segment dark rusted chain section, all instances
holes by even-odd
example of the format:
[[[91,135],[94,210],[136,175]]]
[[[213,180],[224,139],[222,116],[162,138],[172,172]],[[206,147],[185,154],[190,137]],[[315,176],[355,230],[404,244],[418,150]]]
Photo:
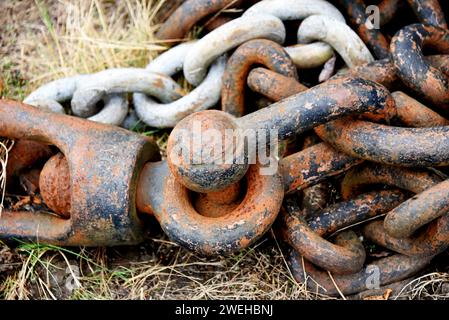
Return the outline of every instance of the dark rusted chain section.
[[[390,22],[393,18],[400,8],[402,4],[402,0],[382,0],[378,5],[380,17],[380,25],[383,26]]]
[[[156,34],[157,38],[164,40],[171,40],[184,38],[188,31],[199,21],[203,18],[211,14],[215,13],[224,8],[228,8],[239,5],[243,0],[187,0],[173,12],[160,28]]]
[[[331,270],[337,274],[351,274],[360,270],[363,266],[365,259],[365,250],[363,245],[354,232],[350,231],[343,232],[336,237],[334,244],[324,239],[308,227],[306,222],[300,218],[292,216],[287,213],[282,213],[281,218],[284,226],[283,235],[285,239],[293,248],[304,256],[313,263],[327,270]]]
[[[391,191],[385,190],[378,192],[372,192],[360,195],[355,199],[336,204],[326,209],[314,219],[309,221],[309,229],[320,235],[325,235],[364,220],[389,211],[405,199],[405,195],[398,190]],[[295,250],[290,253],[289,263],[296,280],[301,283],[307,282],[308,287],[315,291],[320,286],[325,288],[326,292],[319,292],[331,295],[338,295],[339,293],[330,277],[327,271],[333,271],[335,266],[331,269],[325,267],[326,272],[318,270],[311,262],[310,255],[317,265],[323,267],[321,259],[328,261],[321,253],[321,247],[310,252],[306,250],[317,243],[300,242],[308,237],[302,237],[295,240],[303,247],[294,246]],[[431,258],[409,258],[405,256],[397,255],[374,262],[381,272],[381,283],[386,284],[404,279],[412,275],[429,262]],[[370,274],[369,269],[373,267],[371,263],[360,271],[358,270],[351,274],[338,274],[339,268],[332,276],[342,294],[351,294],[366,290],[367,281]],[[306,279],[303,262],[306,268],[305,270],[313,279]],[[337,238],[337,244],[342,240]],[[301,253],[306,259],[301,259]],[[336,258],[331,256],[331,261]],[[353,265],[353,260],[349,267]]]
[[[413,199],[405,202],[396,208],[389,212],[384,221],[384,226],[388,234],[396,238],[403,238],[412,236],[419,228],[440,217],[449,213],[449,180],[446,180],[422,192]],[[447,237],[445,242],[449,241],[449,234],[446,229]],[[449,230],[449,225],[445,228]]]
[[[295,94],[302,92],[309,89],[303,85],[295,79],[293,78],[286,77],[270,70],[262,68],[256,68],[251,70],[249,74],[247,79],[247,83],[250,89],[267,97],[273,101],[276,102]]]
[[[267,133],[277,130],[277,138],[282,140],[303,132],[323,123],[352,114],[368,113],[389,114],[394,110],[394,102],[388,91],[382,85],[366,80],[354,78],[350,78],[341,80],[330,81],[276,103],[266,108],[237,119],[224,112],[211,110],[196,113],[185,118],[176,126],[169,137],[167,151],[170,169],[178,180],[190,189],[199,192],[217,191],[225,188],[240,180],[246,172],[249,165],[245,160],[246,156],[244,146],[245,136],[237,135],[237,146],[233,153],[232,164],[221,165],[216,163],[216,156],[204,155],[202,150],[210,150],[217,146],[210,139],[201,141],[194,149],[184,139],[193,139],[195,124],[208,129],[213,128],[224,134],[225,129],[250,129]],[[201,163],[195,164],[193,159],[202,159]],[[226,150],[220,149],[218,154],[224,154]],[[259,136],[254,144],[260,139]],[[181,148],[184,152],[180,153]],[[235,146],[226,146],[232,148]]]
[[[442,178],[435,173],[426,169],[410,168],[406,168],[367,163],[363,164],[348,171],[341,183],[341,195],[344,200],[348,200],[356,195],[363,193],[365,187],[369,185],[383,184],[409,191],[418,194],[428,189],[441,182]]]
[[[336,245],[321,237],[324,235],[335,231],[387,211],[402,202],[405,198],[402,192],[394,192],[384,191],[376,194],[372,193],[361,196],[351,201],[336,204],[322,211],[314,221],[316,222],[309,225],[296,214],[288,211],[282,212],[283,236],[289,244],[309,261],[318,266],[324,269],[337,274],[351,274],[360,270],[363,266],[365,259],[365,250],[362,244],[357,237],[352,231],[346,231],[338,235],[336,239]]]
[[[332,145],[337,150],[354,157],[380,163],[402,166],[430,167],[439,166],[445,166],[449,165],[449,126],[425,128],[406,128],[383,125],[364,121],[354,120],[350,121],[346,120],[336,120],[315,128],[315,132],[325,141]]]
[[[435,68],[439,70],[445,74],[449,76],[449,55],[429,55],[431,56],[426,56],[425,59]]]
[[[302,196],[301,207],[303,212],[307,213],[306,216],[307,217],[311,216],[320,211],[326,207],[329,199],[330,192],[328,184],[324,181],[304,189],[302,192]],[[321,141],[315,133],[310,133],[304,137],[303,146],[303,150],[313,146],[321,142]]]
[[[300,92],[304,91],[304,86],[293,78],[289,78],[266,69],[260,68],[255,68],[249,73],[247,82],[249,87],[254,91],[263,95],[274,101],[278,101]],[[341,79],[349,77],[358,77],[376,82],[390,89],[394,87],[398,79],[394,65],[389,59],[382,59],[363,65],[351,68],[345,73],[336,74],[331,80]],[[424,57],[432,66],[440,70],[447,75],[449,75],[449,55],[434,55]]]
[[[315,232],[323,237],[331,235],[339,230],[386,213],[393,209],[405,201],[408,197],[402,191],[396,189],[390,190],[372,191],[356,196],[349,200],[343,201],[330,206],[322,210],[318,214],[307,220],[308,226]]]
[[[436,209],[439,210],[444,209],[445,214],[425,227],[425,228],[412,236],[408,238],[395,238],[386,233],[383,221],[375,221],[370,223],[364,227],[363,232],[364,236],[371,241],[397,252],[410,256],[424,257],[436,255],[446,250],[449,246],[449,218],[447,200],[447,195],[440,201],[433,199],[429,201],[425,198],[418,197],[422,205],[436,204],[439,208]]]
[[[137,196],[137,208],[142,212],[152,214],[156,217],[165,233],[174,241],[195,252],[205,255],[227,254],[244,249],[261,237],[272,225],[281,207],[283,196],[282,182],[279,175],[260,175],[258,165],[250,165],[246,178],[247,189],[243,198],[237,207],[226,214],[215,217],[210,217],[202,215],[195,209],[190,199],[190,191],[178,182],[168,169],[166,162],[148,163],[143,170],[140,178]]]
[[[354,67],[344,72],[338,73],[330,79],[339,79],[350,76],[351,77],[359,77],[379,83],[390,89],[394,88],[395,84],[399,79],[396,73],[396,69],[392,61],[388,59],[384,59],[380,60],[377,60],[371,63],[366,64]],[[449,75],[449,55],[430,55],[423,58],[433,67],[439,69],[447,75]]]
[[[449,208],[448,181],[441,182],[442,178],[430,171],[426,170],[399,168],[376,165],[357,167],[348,172],[342,182],[341,194],[344,199],[352,195],[363,185],[381,183],[418,193],[416,195],[388,213],[383,224],[373,223],[365,228],[367,237],[371,240],[397,252],[408,255],[430,256],[438,254],[447,248],[449,244]],[[393,237],[409,236],[426,223],[432,221],[425,229],[415,234],[411,238],[399,239]],[[385,230],[383,225],[387,226]]]
[[[408,0],[409,5],[410,5],[417,16],[421,22],[427,24],[446,29],[448,28],[447,24],[445,20],[444,14],[438,0]]]
[[[279,170],[283,180],[285,193],[289,193],[307,188],[316,184],[331,176],[337,175],[348,170],[361,162],[361,160],[336,151],[326,143],[319,143],[303,150],[303,151],[290,155],[282,159],[279,164]]]
[[[370,48],[378,59],[381,59],[389,57],[389,44],[387,40],[379,30],[374,27],[369,29],[366,24],[367,20],[366,6],[363,0],[340,0],[340,2],[345,8],[351,22],[360,37]]]
[[[159,159],[159,149],[152,140],[126,130],[69,116],[45,112],[33,107],[14,101],[0,100],[0,136],[16,139],[30,139],[58,147],[67,159],[70,170],[70,180],[64,183],[71,185],[71,207],[68,220],[42,212],[32,213],[3,211],[0,221],[0,237],[60,245],[75,246],[105,246],[137,244],[144,240],[143,222],[138,218],[134,202],[138,175],[145,162]]]
[[[406,128],[389,126],[358,120],[349,121],[346,119],[329,122],[314,129],[321,138],[346,155],[375,162],[405,166],[442,166],[449,165],[449,128],[447,120],[410,97],[400,92],[392,94],[396,104],[396,115],[391,118],[410,126],[428,127],[430,128]],[[294,86],[285,86],[282,90],[276,91],[287,77],[265,73],[264,77],[258,77],[259,70],[253,70],[254,74],[250,74],[248,81],[253,90],[262,93],[270,98],[294,95],[296,90]],[[430,127],[434,125],[439,127]]]
[[[415,127],[420,128],[424,127],[449,126],[449,120],[441,116],[418,101],[410,97],[404,93],[399,91],[391,93],[394,99],[396,104],[397,114],[395,118],[391,120],[397,122],[403,125],[409,127]]]
[[[445,74],[441,71],[431,66],[423,57],[422,49],[429,46],[437,49],[441,53],[449,54],[449,31],[437,27],[419,24],[415,24],[402,28],[391,41],[391,54],[398,75],[404,83],[412,89],[421,94],[441,108],[447,111],[449,107],[449,76]]]
[[[296,67],[291,60],[289,56],[282,46],[272,41],[263,39],[257,39],[246,42],[237,48],[228,61],[225,72],[223,76],[222,95],[222,110],[227,112],[237,117],[242,117],[245,113],[244,91],[246,86],[246,79],[251,67],[256,64],[262,65],[280,74],[296,79],[298,79]]]
[[[367,290],[367,286],[374,269],[380,272],[379,285],[381,286],[396,282],[407,278],[415,274],[420,271],[430,263],[432,257],[410,257],[399,254],[377,260],[364,267],[361,271],[350,275],[333,275],[331,280],[328,271],[319,270],[309,262],[301,258],[300,254],[293,250],[289,252],[288,262],[293,275],[295,279],[298,283],[307,283],[307,287],[311,292],[315,292],[332,296],[340,296],[339,290],[344,295],[349,295],[361,292]],[[332,280],[333,279],[338,288],[338,291]]]

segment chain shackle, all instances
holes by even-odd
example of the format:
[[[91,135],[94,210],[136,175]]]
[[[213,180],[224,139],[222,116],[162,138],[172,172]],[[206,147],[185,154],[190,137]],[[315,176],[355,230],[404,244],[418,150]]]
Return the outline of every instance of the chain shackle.
[[[278,174],[270,175],[261,175],[259,165],[251,165],[245,177],[247,186],[238,200],[228,207],[229,211],[225,213],[220,211],[216,217],[212,214],[202,215],[191,200],[192,196],[191,191],[178,182],[169,170],[166,162],[146,164],[140,178],[137,199],[137,206],[139,211],[154,215],[164,231],[172,240],[193,251],[206,256],[231,253],[244,249],[261,237],[272,225],[281,207],[283,196],[283,188],[281,179]],[[222,197],[223,202],[236,199],[216,192],[212,197]]]
[[[0,110],[0,136],[18,139],[26,139],[54,145],[63,153],[68,162],[70,177],[64,183],[70,185],[70,211],[67,219],[41,212],[32,213],[3,211],[0,221],[0,234],[2,238],[9,238],[60,245],[75,246],[92,246],[134,244],[140,243],[144,237],[143,224],[138,217],[134,201],[138,175],[145,162],[159,159],[159,148],[149,139],[119,128],[59,114],[46,112],[31,106],[2,99]]]
[[[231,164],[214,164],[214,156],[203,154],[202,150],[210,150],[217,146],[214,142],[209,139],[198,141],[198,145],[192,146],[183,142],[187,138],[194,140],[195,133],[208,129],[213,128],[224,135],[225,130],[247,129],[256,131],[261,130],[265,134],[271,130],[276,130],[278,139],[282,140],[288,137],[305,131],[325,122],[348,115],[369,112],[386,112],[395,105],[392,98],[385,88],[375,83],[361,79],[347,79],[340,81],[328,82],[272,105],[266,108],[237,119],[228,114],[218,111],[203,111],[189,116],[180,121],[170,135],[167,146],[168,162],[172,172],[180,182],[190,189],[199,192],[218,191],[240,180],[246,172],[249,164],[245,160],[244,135],[236,136],[237,141],[235,149],[231,150],[219,149],[219,155],[229,153],[232,157]],[[199,163],[193,163],[192,159],[201,159]],[[234,148],[231,144],[225,148]]]

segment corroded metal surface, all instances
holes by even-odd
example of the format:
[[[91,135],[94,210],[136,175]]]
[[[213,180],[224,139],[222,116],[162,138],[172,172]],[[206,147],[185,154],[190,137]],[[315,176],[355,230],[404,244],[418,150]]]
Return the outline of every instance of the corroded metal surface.
[[[238,251],[247,247],[258,239],[270,228],[276,217],[281,206],[283,197],[282,182],[279,175],[260,175],[258,165],[251,165],[246,176],[246,183],[247,187],[245,195],[238,206],[229,212],[216,217],[204,216],[197,211],[190,199],[190,191],[177,181],[168,169],[167,162],[156,164],[147,164],[141,175],[137,197],[137,206],[140,211],[152,214],[156,217],[165,233],[174,241],[191,250],[204,255],[226,254]]]
[[[312,217],[307,220],[309,227],[316,233],[322,236],[327,236],[342,229],[388,212],[404,202],[407,198],[405,193],[397,189],[390,190],[372,191],[353,197],[352,199],[340,202],[323,209]]]
[[[424,128],[407,128],[390,126],[359,120],[336,120],[325,124],[316,128],[315,132],[325,141],[341,152],[358,158],[391,165],[428,167],[439,166],[445,166],[449,165],[449,126],[432,127]]]
[[[265,96],[276,102],[303,91],[307,90],[307,87],[298,82],[295,78],[287,77],[280,74],[267,69],[261,68],[254,68],[249,74],[247,80],[248,85],[252,90]]]
[[[38,161],[47,159],[53,154],[49,146],[45,144],[30,140],[21,139],[16,141],[15,142],[13,147],[10,151],[8,157],[8,164],[6,168],[6,173],[8,181],[12,177],[19,175],[22,171],[30,167]]]
[[[441,71],[431,66],[423,57],[423,47],[430,47],[437,48],[440,53],[449,54],[449,30],[432,26],[419,24],[414,24],[403,28],[398,32],[392,40],[390,49],[393,61],[398,75],[405,84],[431,101],[445,110],[449,107],[449,76],[445,74]]]
[[[67,161],[62,153],[59,153],[48,160],[42,169],[39,180],[39,185],[42,197],[47,206],[57,214],[65,218],[70,218],[71,203],[70,169]]]
[[[156,34],[157,38],[164,40],[182,39],[193,26],[203,18],[209,15],[217,12],[225,8],[230,8],[238,6],[243,0],[187,0],[176,9],[161,26]]]
[[[397,187],[414,193],[419,193],[437,184],[442,181],[441,177],[435,173],[427,169],[405,168],[367,163],[350,170],[345,176],[341,183],[341,195],[343,199],[349,199],[355,195],[362,193],[364,189],[367,185],[385,184],[393,187]]]
[[[307,223],[299,218],[286,214],[282,214],[282,221],[285,225],[284,236],[288,243],[299,253],[314,264],[337,274],[351,274],[360,270],[363,266],[365,259],[365,250],[361,242],[353,231],[347,231],[339,234],[336,238],[334,244],[322,238],[316,233],[308,227]]]
[[[415,257],[427,257],[439,254],[448,248],[449,244],[449,216],[447,213],[447,200],[445,203],[445,211],[444,215],[428,225],[422,230],[410,237],[406,238],[396,238],[389,235],[386,231],[382,221],[375,221],[370,223],[364,227],[363,232],[364,236],[371,241],[385,247],[408,256]],[[432,204],[433,199],[428,202],[423,198],[421,198],[421,204]],[[436,209],[438,210],[441,208],[442,204],[437,204],[441,207]],[[420,212],[414,211],[419,214]]]
[[[208,139],[203,139],[196,148],[192,146],[184,144],[186,137],[193,138],[193,129],[197,123],[203,130],[214,128],[221,132],[230,129],[244,128],[264,131],[277,130],[278,139],[282,140],[310,129],[318,125],[340,117],[367,112],[375,113],[388,114],[394,110],[394,101],[388,91],[383,87],[373,82],[361,79],[346,79],[342,80],[330,81],[276,103],[266,108],[237,119],[226,113],[212,110],[199,112],[189,116],[180,121],[170,135],[167,146],[168,156],[168,162],[173,173],[179,181],[190,189],[199,192],[216,191],[224,188],[240,180],[248,169],[244,147],[244,136],[236,136],[238,148],[230,152],[236,160],[224,165],[214,163],[215,158],[205,157],[201,150],[214,150],[215,142]],[[187,159],[179,154],[180,146],[185,151],[181,154],[187,155]],[[226,149],[221,148],[218,153],[225,154]],[[193,159],[201,159],[200,163],[194,163]]]
[[[338,152],[328,145],[324,143],[319,143],[303,150],[303,151],[287,156],[280,161],[279,170],[283,178],[284,188],[286,193],[292,192],[296,190],[301,190],[322,181],[328,177],[336,175],[346,171],[361,162],[360,160]]]
[[[328,272],[320,270],[315,267],[311,263],[304,259],[296,251],[291,250],[288,258],[288,262],[293,275],[297,282],[302,283],[307,283],[308,290],[332,296],[340,296],[339,290],[344,295],[354,294],[366,290],[371,276],[374,268],[379,271],[380,286],[386,285],[392,283],[405,279],[417,273],[430,263],[431,257],[420,258],[416,257],[410,257],[398,254],[377,260],[371,263],[358,272],[350,275],[340,275],[334,274],[331,279]]]
[[[31,213],[3,211],[0,221],[0,237],[5,238],[13,238],[61,245],[92,246],[134,244],[141,242],[144,235],[143,226],[137,215],[134,203],[138,174],[144,163],[159,158],[159,149],[151,140],[122,129],[68,116],[44,112],[34,107],[2,99],[0,110],[0,136],[18,139],[29,139],[55,145],[66,156],[70,173],[70,180],[65,182],[70,185],[71,207],[69,220],[42,212]]]
[[[349,16],[351,22],[355,27],[360,38],[369,46],[379,60],[380,59],[387,58],[389,55],[389,44],[387,40],[379,30],[375,27],[371,28],[367,27],[367,19],[366,8],[365,4],[363,0],[339,0],[345,8]]]
[[[326,207],[330,198],[330,189],[328,184],[326,180],[316,184],[307,188],[302,191],[302,196],[301,207],[304,212],[306,217],[310,217],[314,215]],[[305,136],[303,142],[302,148],[304,150],[313,146],[321,142],[317,135],[312,133]]]
[[[429,256],[438,254],[447,248],[449,244],[449,232],[448,181],[442,181],[441,177],[429,170],[425,170],[391,167],[375,165],[366,165],[354,169],[347,174],[342,182],[341,192],[344,199],[358,193],[363,185],[372,184],[385,184],[407,190],[417,194],[417,195],[388,212],[383,223],[378,221],[371,223],[364,228],[364,235],[372,241],[395,251],[406,255]],[[420,227],[427,225],[425,229],[415,233]]]
[[[244,90],[246,86],[247,75],[253,65],[262,65],[267,68],[285,76],[297,79],[298,75],[295,66],[286,52],[280,45],[272,41],[261,39],[256,39],[248,41],[237,48],[228,61],[225,72],[223,76],[222,101],[222,110],[227,112],[237,117],[243,116],[245,112]]]
[[[402,4],[402,0],[383,0],[378,4],[380,17],[380,25],[382,26],[390,22],[398,11],[401,9]]]
[[[410,5],[421,22],[427,24],[435,26],[442,28],[448,28],[447,24],[445,20],[444,14],[438,0],[408,0],[409,5]]]

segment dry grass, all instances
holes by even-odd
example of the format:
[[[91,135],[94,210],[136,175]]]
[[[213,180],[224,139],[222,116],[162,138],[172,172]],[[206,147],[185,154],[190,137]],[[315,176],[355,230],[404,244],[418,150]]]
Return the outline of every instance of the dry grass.
[[[154,20],[157,6],[163,5],[163,1],[158,4],[154,1],[129,0],[117,1],[84,0],[74,1],[63,0],[57,1],[7,1],[3,6],[15,16],[7,27],[10,35],[17,37],[16,50],[10,50],[7,55],[17,64],[18,68],[29,82],[31,90],[51,80],[80,73],[90,73],[109,68],[131,66],[144,66],[159,51],[164,50],[164,47],[155,43],[154,35],[155,25]],[[18,24],[24,20],[28,22]]]
[[[6,189],[6,168],[8,161],[8,154],[13,145],[13,141],[6,139],[0,139],[0,218],[3,209],[3,205]]]
[[[240,253],[224,258],[205,259],[183,249],[171,242],[155,227],[151,233],[152,237],[141,246],[122,248],[70,249],[38,244],[21,244],[13,250],[0,242],[0,298],[7,299],[277,299],[324,299],[329,297],[315,295],[294,281],[285,261],[280,245],[272,233],[252,247]],[[79,0],[75,1],[61,0],[2,0],[0,4],[1,69],[5,84],[4,97],[20,99],[40,85],[54,79],[79,73],[88,73],[114,67],[144,66],[163,49],[154,39],[155,23],[155,14],[164,1],[148,0]],[[447,288],[449,281],[447,274],[433,273],[415,280],[398,298],[448,298]],[[0,179],[1,195],[4,191],[4,170],[9,142],[4,141],[0,146],[1,175]],[[157,142],[163,147],[168,134],[163,131]],[[148,131],[144,134],[160,133],[155,131]]]

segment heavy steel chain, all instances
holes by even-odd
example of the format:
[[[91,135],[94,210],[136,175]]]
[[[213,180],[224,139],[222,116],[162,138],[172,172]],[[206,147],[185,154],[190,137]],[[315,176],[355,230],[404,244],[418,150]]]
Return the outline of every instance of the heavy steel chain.
[[[247,248],[272,228],[282,240],[294,278],[314,291],[334,296],[355,294],[367,290],[372,269],[378,273],[378,287],[413,277],[449,246],[449,180],[446,175],[449,164],[449,33],[442,8],[437,0],[382,1],[378,6],[378,28],[368,18],[368,1],[281,0],[245,1],[227,0],[188,0],[168,10],[171,14],[159,28],[158,38],[174,45],[143,68],[120,68],[55,80],[35,90],[22,102],[0,100],[0,136],[18,140],[10,151],[6,175],[9,182],[25,178],[40,193],[50,213],[3,210],[0,220],[0,238],[10,238],[69,246],[105,246],[137,244],[145,240],[146,217],[154,217],[171,240],[202,255],[228,254]],[[167,142],[167,160],[161,160],[158,146],[152,139],[127,130],[138,119],[150,127],[173,128]],[[194,26],[212,18],[199,39],[180,43]],[[393,32],[387,27],[398,20],[397,8],[411,11],[410,21]],[[388,251],[388,256],[373,261],[366,247],[372,243]],[[179,73],[193,88],[189,93],[173,79]],[[219,14],[231,8],[240,8],[240,16]]]

